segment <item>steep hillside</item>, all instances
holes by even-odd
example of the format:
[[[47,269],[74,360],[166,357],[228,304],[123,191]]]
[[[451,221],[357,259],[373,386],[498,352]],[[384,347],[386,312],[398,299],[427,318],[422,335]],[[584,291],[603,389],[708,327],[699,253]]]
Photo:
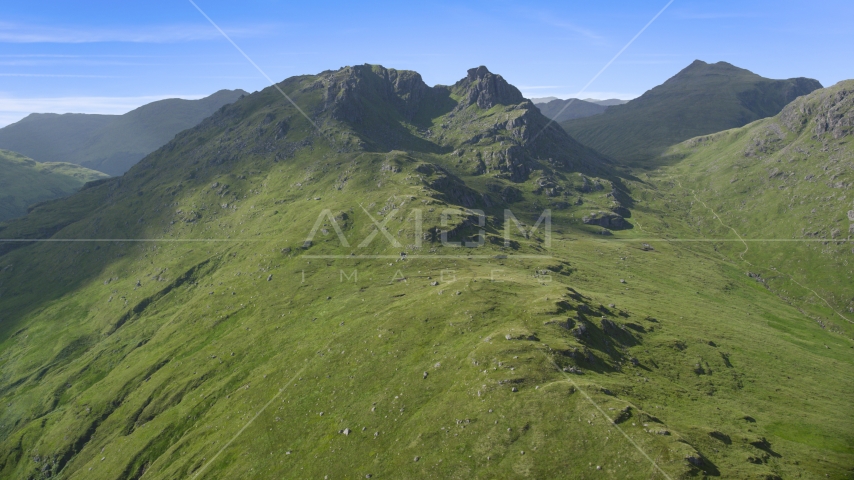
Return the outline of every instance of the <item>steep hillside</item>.
[[[241,90],[222,90],[200,100],[167,99],[145,105],[123,115],[55,114],[32,114],[18,122],[0,129],[0,148],[16,151],[42,162],[61,162],[72,163],[113,175],[120,175],[145,156],[172,139],[178,132],[194,126],[223,106],[233,102],[247,93]]]
[[[536,105],[545,116],[557,122],[561,122],[572,119],[588,117],[602,113],[609,107],[586,101],[577,99],[571,99],[563,100],[558,99],[542,104]]]
[[[650,177],[658,187],[656,194],[664,195],[666,209],[681,204],[698,235],[726,240],[718,248],[738,261],[764,285],[773,287],[786,300],[797,304],[812,303],[826,310],[816,320],[822,327],[837,331],[854,332],[854,297],[851,292],[854,270],[850,264],[854,234],[854,142],[854,81],[846,81],[797,99],[775,117],[755,122],[747,126],[689,140],[668,150],[667,157],[674,165]]]
[[[0,149],[0,222],[25,215],[29,206],[41,202],[67,196],[79,190],[85,183],[108,177],[105,174],[68,163],[40,163],[17,153]]]
[[[0,228],[0,239],[52,239],[48,242],[0,243],[0,475],[4,478],[519,478],[634,478],[847,476],[854,461],[854,420],[844,412],[854,387],[851,337],[822,328],[808,317],[817,307],[784,302],[707,243],[691,244],[650,237],[626,188],[640,180],[615,174],[610,164],[550,123],[518,90],[481,66],[452,86],[427,87],[417,73],[367,65],[287,79],[279,85],[309,117],[308,121],[272,87],[228,105],[148,156],[123,176],[96,183],[69,198],[40,205],[27,217]],[[676,231],[692,231],[680,213],[660,219]]]
[[[572,136],[581,142],[621,162],[637,166],[652,167],[661,164],[660,155],[670,146],[693,137],[742,126],[759,119],[775,115],[786,105],[799,96],[807,94],[822,87],[816,80],[801,78],[785,80],[771,80],[724,62],[710,64],[697,60],[666,82],[624,105],[611,106],[603,115],[567,121],[561,124]]]

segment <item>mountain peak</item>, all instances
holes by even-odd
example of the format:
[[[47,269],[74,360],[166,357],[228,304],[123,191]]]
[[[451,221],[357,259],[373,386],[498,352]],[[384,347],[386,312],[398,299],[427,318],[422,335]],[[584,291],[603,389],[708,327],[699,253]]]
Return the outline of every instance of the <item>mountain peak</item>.
[[[748,70],[736,66],[727,62],[722,61],[714,63],[708,63],[698,59],[693,62],[678,73],[666,82],[676,82],[706,76],[716,76],[720,75],[731,76],[753,77],[760,80],[760,76]]]
[[[625,105],[609,108],[603,115],[570,120],[563,125],[574,138],[600,152],[626,162],[643,162],[654,165],[667,147],[693,137],[742,126],[759,119],[776,115],[791,101],[822,87],[817,80],[800,78],[776,80],[766,78],[726,62],[707,63],[701,60],[696,60],[666,81]]]
[[[466,78],[456,83],[453,88],[455,92],[462,95],[464,99],[461,103],[465,106],[476,104],[479,108],[487,110],[497,105],[516,105],[526,101],[520,91],[515,87],[511,85],[500,75],[493,74],[484,66],[468,69]]]
[[[489,75],[493,75],[486,66],[481,66],[467,70],[467,77],[469,81],[480,80],[488,76]]]

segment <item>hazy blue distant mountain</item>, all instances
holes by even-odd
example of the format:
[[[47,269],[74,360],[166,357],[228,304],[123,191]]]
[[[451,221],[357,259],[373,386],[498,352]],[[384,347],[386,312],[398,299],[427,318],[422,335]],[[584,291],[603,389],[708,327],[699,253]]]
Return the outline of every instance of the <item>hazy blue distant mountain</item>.
[[[546,103],[548,103],[555,100],[561,100],[557,97],[549,96],[551,97],[530,98],[531,102],[535,104]]]
[[[425,478],[849,478],[854,460],[854,416],[846,414],[854,388],[853,327],[838,312],[854,312],[845,229],[851,221],[851,87],[793,103],[780,120],[697,139],[671,153],[688,164],[636,176],[573,139],[500,76],[476,67],[452,86],[427,86],[416,72],[361,65],[286,79],[278,85],[310,119],[271,86],[228,105],[145,157],[123,177],[94,182],[69,197],[39,204],[25,217],[0,225],[0,319],[0,479]],[[815,238],[825,230],[835,241],[741,245],[733,231],[752,226],[747,239],[772,232],[782,238]]]
[[[558,122],[601,114],[609,107],[587,101],[576,99],[571,99],[563,100],[557,99],[546,103],[535,104],[545,116]]]
[[[604,106],[608,106],[621,105],[629,102],[629,100],[613,99],[600,100],[596,99],[588,98],[583,100],[585,101]]]
[[[247,92],[240,90],[222,90],[200,100],[168,99],[154,102],[140,107],[123,115],[66,114],[34,113],[19,121],[0,129],[0,148],[16,151],[39,162],[64,162],[76,164],[112,175],[121,175],[145,156],[171,140],[177,133],[194,126],[226,104],[232,103]]]
[[[628,103],[610,107],[601,115],[564,121],[562,125],[575,139],[622,162],[655,166],[656,159],[670,146],[693,137],[742,126],[753,121],[775,115],[786,105],[798,97],[822,87],[817,80],[802,78],[779,80],[768,79],[725,62],[710,64],[697,60],[669,80]]]

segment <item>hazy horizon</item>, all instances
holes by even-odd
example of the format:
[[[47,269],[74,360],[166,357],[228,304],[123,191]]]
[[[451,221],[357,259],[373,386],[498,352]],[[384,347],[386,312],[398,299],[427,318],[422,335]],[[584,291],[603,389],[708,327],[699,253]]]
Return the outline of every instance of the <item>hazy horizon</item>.
[[[418,71],[429,85],[450,84],[463,77],[467,68],[485,65],[518,87],[526,97],[573,98],[667,2],[602,2],[580,5],[545,2],[522,7],[507,2],[422,5],[359,4],[292,5],[272,0],[239,5],[218,1],[196,2],[272,80],[365,63]],[[0,33],[0,125],[11,123],[31,113],[123,113],[153,100],[165,98],[200,98],[221,89],[259,90],[270,84],[189,2],[148,2],[143,5],[91,2],[70,4],[54,1],[3,4]],[[723,2],[709,5],[694,1],[673,2],[580,96],[601,99],[631,99],[656,86],[698,58],[707,62],[726,61],[769,78],[811,77],[828,86],[852,77],[845,53],[825,46],[848,44],[854,35],[845,23],[854,11],[851,3],[836,1],[807,5]],[[537,36],[505,35],[513,31],[538,31]]]

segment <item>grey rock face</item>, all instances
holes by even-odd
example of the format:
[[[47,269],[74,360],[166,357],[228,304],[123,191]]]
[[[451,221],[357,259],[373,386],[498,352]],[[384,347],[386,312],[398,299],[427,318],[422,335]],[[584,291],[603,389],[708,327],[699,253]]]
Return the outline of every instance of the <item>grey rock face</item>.
[[[467,82],[468,86],[467,105],[477,104],[480,109],[489,109],[498,104],[508,105],[512,105],[521,103],[525,100],[520,91],[508,83],[504,79],[501,75],[492,74],[484,65],[479,67],[468,70],[466,79],[462,82]]]
[[[623,217],[619,214],[608,212],[602,212],[600,211],[584,217],[582,219],[585,224],[592,225],[596,225],[610,229],[622,229],[628,227]]]

